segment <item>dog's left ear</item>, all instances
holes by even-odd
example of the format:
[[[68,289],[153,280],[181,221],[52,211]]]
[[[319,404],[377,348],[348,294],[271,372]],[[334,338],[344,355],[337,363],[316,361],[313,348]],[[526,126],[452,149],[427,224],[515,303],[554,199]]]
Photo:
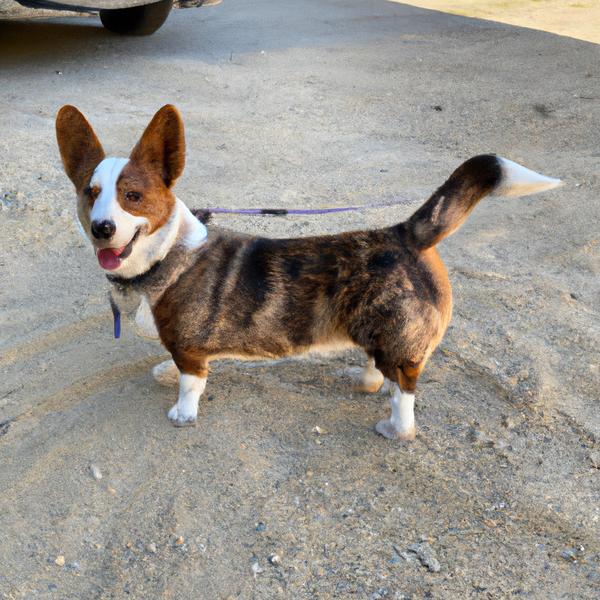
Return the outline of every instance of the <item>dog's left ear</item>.
[[[183,171],[185,163],[185,142],[183,121],[177,109],[171,105],[165,105],[156,113],[137,144],[131,152],[130,158],[132,162],[144,164],[160,174],[166,186],[170,188]]]

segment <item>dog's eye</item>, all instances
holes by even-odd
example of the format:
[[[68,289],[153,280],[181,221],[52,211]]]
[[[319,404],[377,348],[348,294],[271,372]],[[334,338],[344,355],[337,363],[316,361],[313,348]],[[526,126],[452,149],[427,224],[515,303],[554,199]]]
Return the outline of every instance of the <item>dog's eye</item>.
[[[132,191],[130,191],[125,194],[126,199],[129,201],[135,202],[139,202],[142,198],[142,194],[138,192]]]
[[[94,186],[87,186],[84,190],[84,195],[91,199],[91,200],[95,200],[98,196],[100,191],[98,187]]]

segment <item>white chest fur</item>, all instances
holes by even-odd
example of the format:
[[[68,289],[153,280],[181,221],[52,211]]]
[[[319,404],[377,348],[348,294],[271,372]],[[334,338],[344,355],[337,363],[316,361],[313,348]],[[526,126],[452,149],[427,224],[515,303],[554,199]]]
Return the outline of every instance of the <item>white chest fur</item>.
[[[148,301],[145,296],[142,296],[140,303],[135,316],[136,333],[142,337],[150,339],[158,339],[159,335],[157,330],[152,312]]]

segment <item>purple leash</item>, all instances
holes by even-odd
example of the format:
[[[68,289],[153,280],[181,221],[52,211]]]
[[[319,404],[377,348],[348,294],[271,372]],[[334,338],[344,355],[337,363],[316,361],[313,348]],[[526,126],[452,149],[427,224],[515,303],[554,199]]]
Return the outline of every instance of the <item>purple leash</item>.
[[[314,215],[358,211],[374,208],[383,208],[411,204],[411,201],[404,199],[398,199],[387,202],[366,204],[361,206],[334,207],[330,208],[310,209],[294,209],[272,208],[260,208],[232,209],[220,207],[216,207],[201,209],[208,213],[219,214],[237,214],[246,215],[269,216],[304,215]]]

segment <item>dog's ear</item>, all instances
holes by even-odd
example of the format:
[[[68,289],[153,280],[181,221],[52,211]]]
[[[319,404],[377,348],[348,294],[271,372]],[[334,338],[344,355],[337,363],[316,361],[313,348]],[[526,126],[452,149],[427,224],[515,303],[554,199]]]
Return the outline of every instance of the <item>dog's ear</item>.
[[[159,173],[167,187],[171,187],[183,171],[185,163],[185,142],[183,121],[177,109],[171,105],[165,105],[156,113],[144,132],[140,140],[131,152],[130,159],[134,163],[142,164]]]
[[[90,124],[78,109],[70,105],[65,105],[59,111],[56,118],[56,134],[61,157],[66,173],[75,186],[77,190],[81,190],[88,182],[95,168],[105,157],[104,151]]]

